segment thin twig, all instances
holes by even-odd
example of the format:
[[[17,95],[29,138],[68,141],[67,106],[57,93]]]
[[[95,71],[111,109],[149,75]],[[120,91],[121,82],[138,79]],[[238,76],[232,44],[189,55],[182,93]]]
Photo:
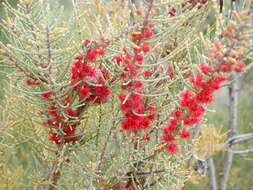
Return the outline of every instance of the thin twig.
[[[227,144],[230,146],[237,145],[235,144],[240,144],[253,139],[253,133],[249,133],[240,135],[236,136],[232,136],[234,137],[228,139],[226,143]]]
[[[216,176],[215,166],[214,162],[212,158],[209,158],[207,163],[208,163],[209,174],[210,184],[211,190],[218,190]]]
[[[228,152],[235,154],[241,154],[252,153],[253,152],[253,148],[249,149],[243,150],[237,150],[229,149]]]

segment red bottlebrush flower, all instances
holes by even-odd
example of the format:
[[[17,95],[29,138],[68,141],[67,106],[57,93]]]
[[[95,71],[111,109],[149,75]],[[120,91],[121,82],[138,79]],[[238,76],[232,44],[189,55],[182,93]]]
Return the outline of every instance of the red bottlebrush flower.
[[[78,56],[74,58],[77,59],[75,60],[81,61],[85,58],[81,55]]]
[[[193,77],[192,76],[191,81],[195,89],[198,89],[199,86],[200,88],[203,84],[203,79],[202,75],[198,72],[195,78]]]
[[[92,49],[88,51],[86,58],[88,62],[95,62],[97,58],[98,54],[98,53],[97,49]]]
[[[53,92],[49,92],[41,94],[41,97],[46,100],[50,99],[53,94]]]
[[[151,39],[153,36],[153,32],[148,28],[144,29],[144,30],[143,34],[145,39]]]
[[[176,126],[174,125],[170,125],[172,124],[169,125],[165,128],[164,128],[163,132],[166,133],[173,133],[176,128]]]
[[[85,48],[86,47],[89,45],[90,45],[91,41],[92,40],[85,40],[83,44]]]
[[[151,140],[150,136],[146,136],[144,137],[144,141],[145,141],[149,142]]]
[[[73,126],[65,126],[65,128],[63,130],[65,134],[64,137],[64,143],[74,142],[77,141],[77,137],[73,137],[75,136],[75,127]]]
[[[172,80],[174,77],[174,73],[173,72],[169,72],[169,75]]]
[[[140,121],[141,117],[137,117],[135,118],[127,118],[123,121],[122,126],[122,127],[124,130],[139,131],[141,129],[140,125]]]
[[[225,63],[227,64],[222,65],[219,67],[219,71],[227,73],[232,71],[232,68],[233,64],[229,63]]]
[[[134,64],[133,63],[129,63],[128,65],[129,66],[125,68],[126,71],[130,71],[129,72],[131,76],[132,77],[133,77],[137,76],[138,72],[138,70]]]
[[[186,91],[182,93],[181,96],[180,106],[184,107],[188,107],[193,101],[194,94],[193,93],[189,91]]]
[[[67,110],[67,115],[70,121],[71,120],[72,120],[77,116],[73,109],[69,108]]]
[[[108,79],[106,80],[110,79],[110,73],[106,71],[103,71],[102,73],[105,79]]]
[[[155,114],[150,114],[148,117],[148,119],[153,120],[155,119]]]
[[[89,65],[84,65],[82,71],[82,76],[95,77],[97,76],[98,71],[93,67]]]
[[[183,113],[183,111],[181,110],[175,110],[173,113],[174,117],[177,119],[179,119]]]
[[[171,16],[172,17],[174,17],[176,12],[176,9],[174,8],[172,8],[167,14]]]
[[[178,150],[178,148],[176,144],[171,144],[167,146],[167,151],[171,154],[176,154]]]
[[[138,64],[142,65],[141,64],[143,63],[144,59],[143,55],[139,55],[141,54],[137,55],[134,56],[134,60],[138,62]]]
[[[168,126],[164,129],[164,133],[173,133],[176,128],[177,125],[179,121],[178,119],[175,119],[171,120]]]
[[[95,102],[93,102],[98,104],[106,101],[109,97],[111,93],[111,92],[106,86],[103,86],[99,87],[95,87]]]
[[[181,133],[180,136],[182,139],[189,139],[190,137],[190,132],[185,128],[184,127]]]
[[[149,52],[150,50],[150,45],[146,43],[143,43],[141,47],[141,49],[144,53],[145,54]]]
[[[201,91],[201,92],[197,94],[196,99],[197,102],[199,103],[210,104],[214,102],[214,100],[213,91],[208,90],[205,90]]]
[[[200,66],[200,69],[202,72],[203,73],[206,75],[210,73],[212,70],[213,69],[209,66],[204,65]]]
[[[221,86],[220,85],[227,80],[227,78],[219,75],[215,76],[214,76],[212,80],[214,84],[217,84],[213,86],[215,86],[215,90],[217,90],[221,88]]]
[[[143,89],[144,88],[144,84],[142,82],[136,81],[135,81],[132,87],[133,90],[139,89]]]
[[[50,133],[49,141],[53,141],[57,146],[61,145],[62,143],[57,133],[51,130],[49,133]]]
[[[146,78],[150,77],[153,73],[152,71],[147,71],[145,72],[144,73],[144,77]]]
[[[119,65],[123,60],[123,58],[119,56],[117,56],[113,58],[113,62],[114,61]]]
[[[174,8],[172,8],[168,13],[168,15],[169,15],[172,17],[177,15],[175,13],[178,11]]]
[[[121,94],[118,96],[121,102],[122,104],[124,100],[125,100],[126,96],[125,94]]]
[[[49,108],[47,109],[51,111],[48,111],[48,113],[50,116],[57,117],[58,116],[57,109],[59,109],[55,106],[49,106],[51,107],[47,107]]]
[[[171,134],[164,134],[163,137],[163,142],[167,143],[171,143],[175,141],[175,139],[173,135]]]
[[[195,118],[199,118],[203,116],[205,112],[204,106],[203,108],[201,105],[195,104],[191,104],[189,108],[191,112],[191,115],[195,117]]]
[[[83,99],[87,99],[91,94],[90,89],[89,88],[85,88],[85,87],[81,89],[79,93],[80,98]]]
[[[106,54],[105,48],[101,48],[98,52],[98,55],[101,56],[105,56]]]
[[[174,17],[176,15],[170,11],[169,10],[168,14],[170,17]]]
[[[197,118],[188,118],[184,120],[184,125],[191,126],[199,124],[200,120]]]

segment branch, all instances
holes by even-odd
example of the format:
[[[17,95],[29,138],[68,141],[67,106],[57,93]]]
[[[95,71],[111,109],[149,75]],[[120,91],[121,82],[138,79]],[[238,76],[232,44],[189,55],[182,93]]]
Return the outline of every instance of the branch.
[[[207,163],[208,165],[210,182],[211,190],[218,190],[216,176],[215,166],[214,162],[212,158],[209,158]]]
[[[17,63],[16,59],[10,54],[7,52],[2,52],[1,56],[2,54],[5,58],[6,56],[10,62],[14,64],[15,67],[25,75],[25,76],[34,80],[38,80],[45,83],[48,83],[48,81],[43,78],[39,73],[38,76],[34,75],[33,73],[28,71]]]
[[[241,154],[252,153],[253,152],[253,148],[249,149],[243,150],[237,150],[229,149],[228,152],[235,154]]]
[[[228,144],[230,146],[237,145],[235,144],[240,144],[253,139],[253,133],[246,133],[248,134],[237,135],[239,136],[234,136],[227,140],[226,144]]]
[[[229,88],[230,107],[230,128],[229,137],[232,138],[233,138],[234,134],[236,133],[237,123],[238,99],[238,84],[236,80],[235,82],[233,82]],[[226,153],[225,161],[224,159],[224,164],[221,181],[220,184],[220,190],[226,190],[229,176],[229,174],[232,164],[233,157],[233,153],[228,151]],[[234,76],[232,76],[232,81],[234,78]]]

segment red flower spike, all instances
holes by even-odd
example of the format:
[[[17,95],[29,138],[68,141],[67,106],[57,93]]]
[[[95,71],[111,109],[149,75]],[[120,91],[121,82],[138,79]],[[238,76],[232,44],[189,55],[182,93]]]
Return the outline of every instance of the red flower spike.
[[[183,111],[181,110],[175,110],[173,113],[174,117],[178,119],[180,118],[183,113]]]
[[[84,46],[85,47],[86,47],[91,44],[91,40],[85,40],[83,44]]]
[[[172,80],[174,77],[174,73],[173,72],[169,72],[169,75]]]
[[[119,56],[117,56],[113,58],[113,62],[114,61],[119,65],[123,60],[123,58]]]
[[[149,142],[151,138],[149,137],[151,136],[145,136],[144,139],[144,141]]]
[[[163,142],[167,143],[171,143],[175,141],[175,139],[173,135],[171,134],[165,134],[163,137]]]
[[[91,94],[90,89],[88,88],[83,88],[80,90],[80,94],[79,94],[81,99],[85,99],[89,97]]]
[[[150,71],[146,71],[145,73],[144,71],[144,77],[147,78],[149,77],[154,73]]]
[[[197,118],[188,118],[184,120],[184,125],[189,126],[191,126],[199,124],[200,120]]]
[[[170,154],[174,154],[173,155],[177,153],[178,149],[177,145],[175,144],[171,144],[167,146],[167,150]]]
[[[110,73],[106,71],[101,72],[103,73],[104,78],[108,80],[109,78],[110,80]]]
[[[206,75],[210,73],[211,71],[212,73],[212,68],[209,66],[203,65],[199,67],[201,68],[200,69],[202,72],[203,73]]]
[[[141,49],[144,53],[145,54],[149,52],[150,52],[150,45],[146,43],[144,43],[143,45],[142,43]]]
[[[180,137],[183,139],[189,139],[190,138],[190,134],[188,130],[185,128],[184,127],[180,135]]]

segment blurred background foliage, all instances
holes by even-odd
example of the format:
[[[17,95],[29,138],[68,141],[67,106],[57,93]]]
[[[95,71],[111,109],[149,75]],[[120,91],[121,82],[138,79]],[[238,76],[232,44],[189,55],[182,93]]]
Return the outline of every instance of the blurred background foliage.
[[[21,98],[23,97],[17,96],[15,89],[11,89],[8,94],[4,94],[4,88],[9,88],[6,84],[7,79],[4,74],[7,70],[0,65],[0,143],[0,190],[16,190],[31,189],[31,186],[27,186],[27,182],[36,177],[37,173],[33,173],[32,168],[44,167],[37,164],[38,155],[41,150],[39,150],[39,146],[36,146],[36,139],[27,137],[32,137],[34,133],[32,124],[29,119],[28,108],[31,109],[30,105],[22,104]],[[239,100],[239,112],[238,134],[247,133],[253,131],[253,87],[252,83],[253,77],[253,71],[247,73],[244,77],[240,79],[241,84]],[[253,186],[253,182],[252,178],[253,174],[253,160],[252,153],[245,155],[235,155],[231,172],[230,173],[228,190],[251,190]],[[229,125],[229,106],[228,89],[226,88],[217,94],[217,99],[216,104],[209,108],[210,112],[208,112],[207,123],[211,124],[226,133]],[[187,184],[186,190],[200,189],[203,190],[209,190],[208,175],[197,180]],[[216,166],[218,182],[222,167],[224,155],[224,153],[220,153],[214,156]],[[65,190],[76,186],[73,181],[76,177],[75,168],[70,168],[72,175],[67,178],[63,179],[66,183]],[[59,0],[59,3],[65,6],[66,20],[71,13],[71,0]],[[0,0],[0,18],[4,17],[2,5],[3,0]],[[0,27],[0,40],[7,43],[1,29]],[[8,0],[9,3],[15,6],[18,0]],[[6,101],[3,105],[2,101],[5,98]],[[245,149],[250,144],[245,144]],[[208,21],[213,22],[211,18]],[[27,113],[23,111],[27,109]]]

